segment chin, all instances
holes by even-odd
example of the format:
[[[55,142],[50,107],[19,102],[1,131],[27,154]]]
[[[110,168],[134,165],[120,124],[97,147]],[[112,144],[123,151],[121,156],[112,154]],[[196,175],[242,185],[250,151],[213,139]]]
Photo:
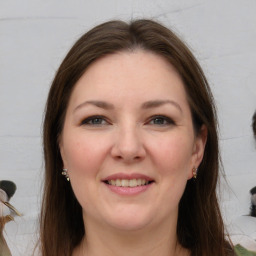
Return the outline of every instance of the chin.
[[[125,231],[129,232],[142,230],[148,227],[148,223],[142,222],[133,222],[135,221],[128,222],[127,220],[122,222],[121,221],[117,223],[118,222],[112,223],[112,225],[111,226],[117,230],[122,231],[126,232]]]
[[[126,212],[121,212],[117,215],[110,217],[109,221],[109,225],[118,230],[123,231],[136,231],[141,230],[148,227],[153,221],[154,220],[154,216],[153,215],[143,214],[140,212],[134,212],[136,213],[132,212],[124,211]]]

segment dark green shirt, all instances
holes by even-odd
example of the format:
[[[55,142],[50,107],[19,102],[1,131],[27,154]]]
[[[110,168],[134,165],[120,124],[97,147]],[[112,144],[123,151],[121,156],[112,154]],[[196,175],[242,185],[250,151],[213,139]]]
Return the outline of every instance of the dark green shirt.
[[[234,247],[235,253],[237,256],[256,256],[256,252],[249,251],[243,247],[239,244]]]

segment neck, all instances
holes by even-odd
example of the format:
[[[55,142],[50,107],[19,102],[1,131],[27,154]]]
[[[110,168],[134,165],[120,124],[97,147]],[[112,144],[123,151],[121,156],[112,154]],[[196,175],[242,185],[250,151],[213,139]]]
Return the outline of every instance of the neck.
[[[92,226],[92,221],[87,221],[86,230],[86,235],[80,245],[76,249],[73,256],[130,256],[130,255],[137,256],[145,255],[150,256],[187,256],[191,254],[178,243],[176,233],[176,224],[169,223],[169,225],[153,227],[134,231],[128,231],[118,230],[107,227],[95,227],[95,222]]]

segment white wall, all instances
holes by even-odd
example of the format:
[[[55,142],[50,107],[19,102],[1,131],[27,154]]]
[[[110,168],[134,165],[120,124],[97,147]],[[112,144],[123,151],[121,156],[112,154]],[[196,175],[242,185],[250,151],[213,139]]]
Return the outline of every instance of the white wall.
[[[251,130],[251,118],[256,106],[256,0],[250,0],[142,0],[50,0],[0,0],[0,179],[8,179],[14,181],[17,185],[18,189],[11,202],[25,215],[6,226],[7,238],[10,244],[14,255],[30,255],[29,251],[33,244],[37,216],[39,209],[42,174],[43,170],[42,165],[41,129],[44,105],[49,87],[54,74],[65,54],[77,38],[94,25],[109,19],[123,19],[127,20],[140,17],[155,18],[172,28],[187,41],[203,66],[217,101],[220,123],[221,144],[224,167],[231,189],[224,189],[222,196],[222,203],[227,222],[237,217],[248,213],[249,205],[249,189],[256,185],[256,149]]]

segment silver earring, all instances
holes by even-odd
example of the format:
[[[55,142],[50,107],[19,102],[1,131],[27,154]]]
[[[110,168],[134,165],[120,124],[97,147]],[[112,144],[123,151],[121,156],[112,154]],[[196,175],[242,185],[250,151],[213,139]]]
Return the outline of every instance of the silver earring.
[[[193,175],[193,178],[196,179],[197,177],[198,168],[193,167],[192,171]]]
[[[70,181],[70,179],[68,173],[68,169],[63,168],[62,173],[62,175],[68,180],[66,181]]]

